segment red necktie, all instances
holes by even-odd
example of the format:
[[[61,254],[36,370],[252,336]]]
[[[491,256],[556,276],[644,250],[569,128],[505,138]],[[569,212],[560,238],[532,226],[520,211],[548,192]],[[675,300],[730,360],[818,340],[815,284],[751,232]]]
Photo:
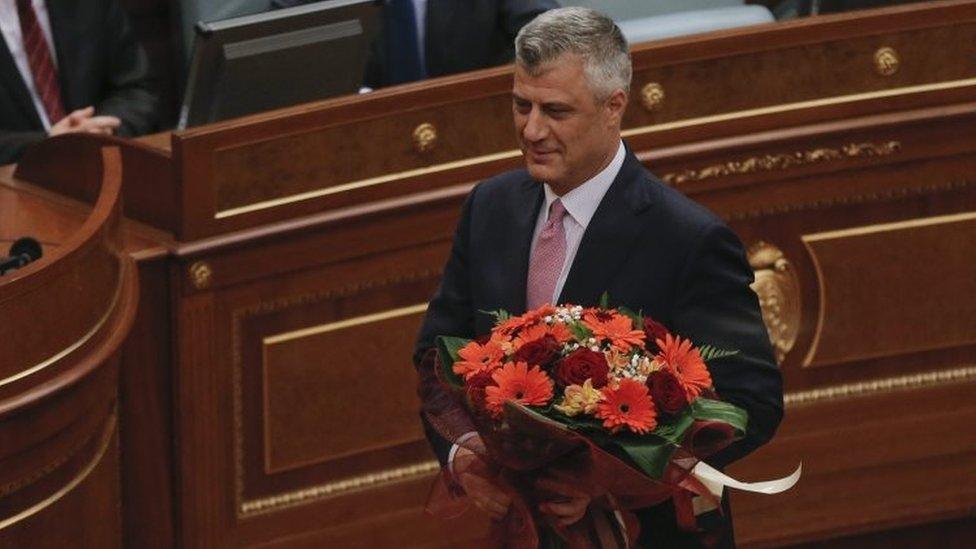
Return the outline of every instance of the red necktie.
[[[16,0],[22,35],[22,40],[32,74],[36,91],[46,111],[49,120],[52,125],[64,118],[65,114],[61,98],[57,70],[55,66],[47,43],[30,0]]]
[[[530,259],[527,289],[527,308],[531,310],[553,301],[553,294],[565,261],[567,244],[565,237],[563,221],[566,211],[560,199],[556,199],[551,205],[548,219],[537,237],[537,242]]]

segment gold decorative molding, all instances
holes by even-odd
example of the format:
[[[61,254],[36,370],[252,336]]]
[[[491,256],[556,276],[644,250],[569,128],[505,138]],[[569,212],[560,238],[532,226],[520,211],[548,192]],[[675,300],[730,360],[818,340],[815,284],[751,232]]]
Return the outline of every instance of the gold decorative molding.
[[[641,99],[643,107],[649,112],[653,112],[661,109],[665,98],[664,88],[658,83],[652,82],[645,85],[641,90]]]
[[[896,73],[900,65],[900,60],[896,51],[890,47],[882,47],[875,52],[874,57],[874,63],[876,72],[882,76],[890,76]]]
[[[876,99],[917,94],[976,86],[976,78],[964,79],[903,87],[788,103],[719,114],[678,120],[664,123],[628,128],[620,133],[625,138],[663,132],[677,129],[767,115]],[[214,219],[223,219],[337,194],[389,183],[403,179],[441,173],[457,169],[518,158],[522,155],[520,150],[514,149],[428,166],[403,171],[289,195],[215,212]]]
[[[212,269],[208,263],[204,261],[197,261],[190,266],[189,273],[194,287],[198,289],[205,289],[211,286],[213,274]]]
[[[715,178],[789,169],[800,166],[854,158],[889,156],[901,149],[901,143],[896,140],[882,143],[850,143],[837,148],[820,148],[790,153],[765,155],[708,166],[702,169],[668,173],[661,178],[672,186]]]
[[[350,490],[368,486],[363,479],[373,478],[373,485],[405,479],[410,475],[390,472],[402,469],[380,471],[272,496],[250,500],[244,500],[244,429],[243,406],[243,345],[242,334],[244,321],[248,318],[263,314],[268,314],[292,307],[360,294],[366,291],[441,276],[440,268],[406,272],[377,280],[362,280],[352,284],[328,290],[262,302],[236,309],[231,314],[232,375],[233,391],[233,443],[235,474],[235,509],[238,517],[250,513],[268,510],[300,501],[306,501]],[[424,462],[429,466],[431,462]]]
[[[758,296],[763,316],[775,354],[777,362],[781,364],[787,354],[793,347],[798,336],[801,318],[801,291],[797,274],[780,249],[770,244],[760,241],[750,247],[747,254],[749,263],[755,273],[755,280],[752,287]]]
[[[0,379],[0,387],[10,384],[34,374],[47,368],[66,357],[90,341],[104,326],[115,311],[122,292],[124,271],[124,263],[119,263],[118,283],[115,289],[112,299],[105,312],[87,333],[72,344],[54,355],[33,366],[8,377]]]
[[[426,122],[416,127],[412,134],[415,150],[420,153],[425,153],[430,151],[436,146],[438,139],[438,133],[436,128],[432,123]]]
[[[350,328],[356,326],[414,314],[426,311],[428,304],[422,303],[405,307],[383,311],[377,313],[355,317],[311,327],[277,334],[263,338],[264,345],[268,346],[338,330]]]
[[[859,397],[885,393],[903,389],[914,389],[947,383],[952,383],[976,380],[976,366],[967,366],[959,368],[877,379],[788,393],[784,394],[784,405],[789,406],[802,405],[848,397]]]
[[[26,509],[9,517],[0,519],[0,531],[40,512],[61,499],[86,479],[102,460],[114,437],[117,420],[117,409],[114,409],[103,430],[94,456],[71,481],[46,498]]]
[[[880,203],[888,201],[900,200],[913,196],[924,196],[932,194],[962,190],[976,185],[976,180],[970,181],[963,180],[924,184],[914,187],[892,187],[867,193],[824,197],[813,201],[801,202],[758,208],[736,213],[726,216],[726,220],[737,220],[752,219],[801,211],[810,211],[826,209],[839,205],[846,205]]]
[[[440,470],[440,466],[437,461],[431,460],[401,467],[389,469],[291,492],[284,493],[269,497],[244,502],[241,507],[241,513],[245,515],[266,511],[355,490],[359,490],[379,487],[388,484],[428,476]]]

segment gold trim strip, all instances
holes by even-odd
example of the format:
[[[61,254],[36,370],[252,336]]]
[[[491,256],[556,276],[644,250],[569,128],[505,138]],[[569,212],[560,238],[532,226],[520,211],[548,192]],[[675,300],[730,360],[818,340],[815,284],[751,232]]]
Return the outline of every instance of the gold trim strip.
[[[302,201],[378,185],[387,183],[401,179],[433,174],[484,163],[515,158],[521,155],[521,150],[510,150],[497,153],[470,158],[376,177],[301,193],[280,198],[259,202],[239,207],[216,212],[213,219],[222,219]]]
[[[803,101],[677,121],[628,129],[621,132],[622,137],[630,137],[692,126],[784,112],[853,102],[863,100],[914,94],[960,88],[976,84],[976,78],[896,88],[885,90]],[[223,219],[311,199],[373,186],[411,177],[434,174],[459,168],[495,161],[516,158],[522,154],[520,150],[511,150],[376,177],[259,202],[216,212],[213,219]]]
[[[269,497],[242,502],[240,510],[242,514],[250,514],[300,503],[309,500],[388,483],[422,477],[441,470],[438,461],[431,460],[410,465],[355,477],[321,485],[297,491],[284,493]]]
[[[105,324],[114,312],[122,291],[122,279],[123,273],[121,260],[119,263],[119,276],[114,295],[110,304],[105,313],[87,333],[74,343],[56,354],[32,367],[15,374],[4,379],[0,380],[0,387],[7,385],[34,374],[46,368],[67,356],[88,342]]]
[[[855,383],[832,386],[791,393],[784,394],[784,405],[789,406],[800,405],[846,397],[858,397],[900,389],[915,388],[953,382],[967,381],[976,379],[976,366],[968,366],[954,369],[929,372],[925,373],[879,379]]]
[[[270,336],[263,338],[262,343],[267,346],[320,334],[348,328],[359,325],[381,321],[426,311],[428,304],[423,303],[410,306],[347,319],[339,321]]]
[[[108,448],[113,437],[117,418],[117,411],[111,415],[102,434],[102,438],[95,456],[76,477],[52,495],[23,511],[0,522],[0,531],[42,511],[62,498],[87,478],[94,469],[102,460]]]
[[[826,240],[901,230],[967,221],[976,220],[976,212],[965,212],[965,213],[919,218],[896,222],[876,224],[860,227],[822,232],[802,236],[802,240],[806,242],[814,242]]]

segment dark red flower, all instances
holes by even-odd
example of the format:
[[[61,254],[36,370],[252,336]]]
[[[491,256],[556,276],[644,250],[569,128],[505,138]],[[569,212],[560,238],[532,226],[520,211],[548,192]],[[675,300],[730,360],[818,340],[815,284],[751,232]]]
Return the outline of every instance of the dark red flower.
[[[591,379],[593,388],[600,388],[606,386],[609,366],[603,353],[584,348],[580,348],[567,356],[557,363],[554,372],[557,380],[564,385],[582,385],[587,379]]]
[[[525,362],[531,366],[539,366],[545,368],[551,363],[559,358],[562,346],[554,336],[548,334],[540,338],[522,345],[513,355],[512,361],[519,362]]]
[[[653,400],[661,413],[672,414],[680,412],[689,404],[686,392],[678,376],[669,368],[663,368],[650,374],[647,379],[647,385]]]
[[[476,410],[484,411],[486,408],[486,400],[485,390],[487,386],[496,385],[491,376],[491,372],[482,372],[465,381],[465,391],[470,401]]]
[[[646,335],[646,346],[650,351],[655,352],[660,351],[655,341],[658,339],[665,339],[666,335],[670,334],[669,330],[662,324],[648,316],[643,317],[643,330]]]

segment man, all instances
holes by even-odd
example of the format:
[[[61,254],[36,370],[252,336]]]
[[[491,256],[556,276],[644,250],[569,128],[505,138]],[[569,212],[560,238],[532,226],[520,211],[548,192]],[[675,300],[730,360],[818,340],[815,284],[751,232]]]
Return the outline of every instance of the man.
[[[516,39],[516,64],[513,91],[513,116],[527,168],[500,175],[476,186],[465,203],[441,284],[431,302],[418,341],[415,355],[428,437],[442,464],[470,451],[447,442],[440,434],[451,430],[458,440],[471,425],[435,380],[431,347],[437,335],[476,337],[490,332],[493,318],[478,312],[503,308],[516,315],[547,302],[595,305],[606,291],[614,304],[639,310],[665,324],[671,331],[699,342],[740,350],[739,354],[711,366],[714,386],[721,397],[749,412],[748,436],[707,461],[720,467],[746,454],[771,438],[782,416],[781,376],[775,364],[756,296],[749,286],[754,278],[737,237],[718,218],[647,173],[620,139],[621,120],[628,100],[631,66],[626,41],[612,20],[585,8],[565,8],[544,13],[523,28]],[[642,544],[656,547],[697,546],[697,536],[677,530],[671,501],[639,512]],[[568,525],[582,518],[590,499],[570,485],[546,477],[538,486],[564,498],[541,509]],[[457,480],[478,507],[497,519],[508,511],[509,499],[486,479],[463,473]],[[725,546],[733,543],[731,524],[720,524]],[[722,522],[715,513],[706,519]]]
[[[17,161],[27,146],[54,135],[77,132],[131,136],[147,133],[155,128],[159,96],[150,79],[146,55],[137,42],[118,0],[0,0],[0,25],[4,39],[0,51],[0,164]]]
[[[521,27],[540,13],[559,6],[556,0],[386,0],[382,12],[383,33],[373,44],[364,77],[364,86],[374,89],[422,79],[469,71],[509,63],[513,57],[513,39]],[[310,0],[272,0],[274,7],[290,7],[310,3]]]

